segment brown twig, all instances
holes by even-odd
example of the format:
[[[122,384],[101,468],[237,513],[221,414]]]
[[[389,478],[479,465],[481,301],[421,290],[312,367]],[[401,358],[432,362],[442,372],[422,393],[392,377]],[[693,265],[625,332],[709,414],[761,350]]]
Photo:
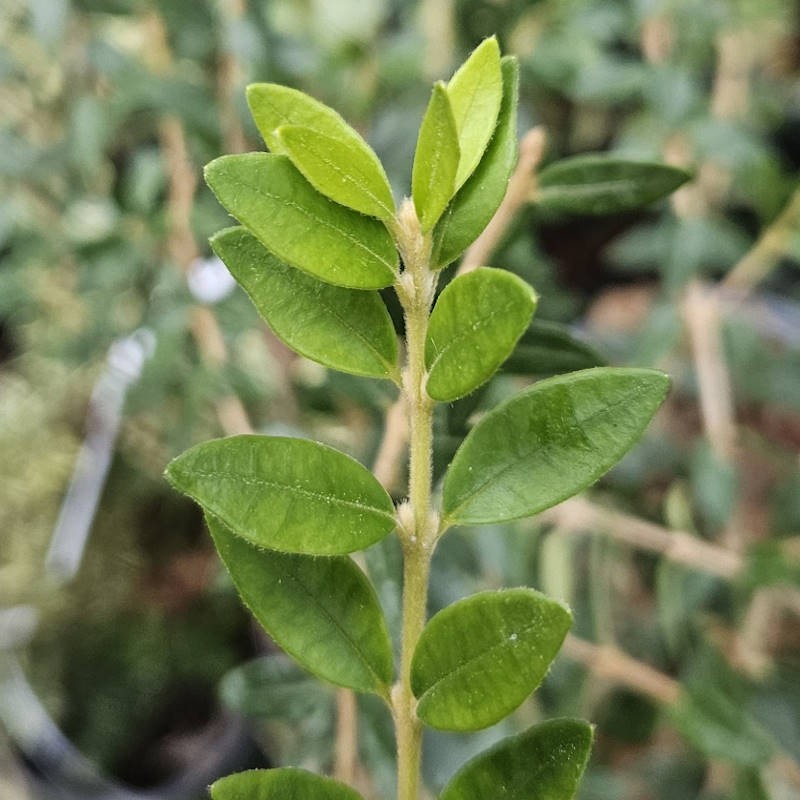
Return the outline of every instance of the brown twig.
[[[678,682],[650,666],[631,657],[615,647],[607,645],[597,645],[568,633],[562,651],[569,657],[585,666],[597,676],[613,683],[625,686],[641,693],[663,704],[670,705],[676,704],[682,691]]]
[[[623,542],[634,547],[657,553],[671,561],[730,580],[740,574],[744,566],[744,560],[741,555],[728,549],[706,542],[687,532],[673,530],[622,512],[602,507],[582,497],[574,497],[552,508],[540,515],[539,520],[556,525],[559,529],[571,532],[587,531],[602,532],[617,541]]]
[[[488,264],[493,251],[497,248],[520,209],[533,199],[536,186],[536,170],[542,159],[546,146],[546,134],[543,126],[537,126],[528,131],[520,142],[520,153],[518,163],[512,175],[504,198],[494,215],[485,229],[465,253],[459,267],[458,274],[462,274]]]
[[[408,429],[404,399],[400,396],[389,408],[386,414],[384,432],[374,462],[373,473],[377,479],[390,494],[397,484],[399,468],[408,443]]]

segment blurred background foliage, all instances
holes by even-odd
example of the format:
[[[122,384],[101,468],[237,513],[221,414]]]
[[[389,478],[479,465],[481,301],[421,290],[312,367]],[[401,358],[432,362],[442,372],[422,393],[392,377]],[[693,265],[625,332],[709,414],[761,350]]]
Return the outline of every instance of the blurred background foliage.
[[[540,716],[579,714],[597,723],[597,746],[580,796],[583,800],[786,799],[800,795],[800,145],[800,4],[792,0],[178,0],[6,0],[0,7],[0,534],[0,717],[0,798],[87,797],[93,780],[110,780],[122,798],[149,787],[156,797],[201,797],[211,752],[235,765],[291,763],[346,775],[373,798],[393,793],[391,722],[378,702],[359,699],[359,758],[345,756],[349,700],[314,683],[284,660],[251,624],[218,566],[196,509],[168,490],[160,475],[168,458],[199,440],[249,428],[309,435],[342,447],[369,464],[378,450],[391,391],[373,381],[330,373],[291,354],[266,331],[241,291],[230,292],[205,242],[228,218],[199,179],[202,165],[223,152],[261,149],[243,98],[247,82],[268,80],[304,89],[342,112],[374,145],[399,196],[407,192],[416,133],[433,79],[444,78],[483,37],[493,34],[522,63],[520,134],[534,128],[548,139],[542,163],[589,150],[689,167],[696,177],[670,201],[641,211],[602,217],[558,216],[529,203],[513,217],[491,261],[525,276],[540,292],[539,319],[565,324],[611,363],[659,366],[674,376],[672,397],[641,445],[591,492],[530,522],[448,534],[434,563],[432,611],[480,587],[534,585],[572,604],[575,632],[541,691],[507,722],[474,736],[432,735],[426,741],[427,782],[435,791],[469,754]],[[51,536],[82,440],[103,425],[96,382],[116,369],[109,348],[138,329],[152,345],[133,367],[113,458],[80,570],[71,582],[44,566]],[[476,396],[439,410],[436,459],[442,469],[474,417],[523,382],[597,359],[578,350],[548,362],[517,353],[514,367]],[[19,674],[25,675],[48,714],[92,765],[79,781],[66,756],[34,751],[36,725],[21,710]],[[365,554],[390,622],[398,619],[398,554],[389,541]],[[401,497],[404,476],[394,474],[392,488]]]

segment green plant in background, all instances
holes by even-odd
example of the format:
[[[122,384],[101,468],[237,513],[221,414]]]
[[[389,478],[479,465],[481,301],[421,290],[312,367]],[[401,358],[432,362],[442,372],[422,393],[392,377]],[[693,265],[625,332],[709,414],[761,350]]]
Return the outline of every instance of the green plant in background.
[[[409,430],[408,497],[396,505],[375,476],[348,455],[308,439],[255,435],[234,436],[197,445],[170,463],[166,475],[173,485],[202,505],[214,543],[245,603],[277,643],[304,667],[327,682],[377,696],[390,708],[396,728],[398,798],[418,798],[423,726],[450,731],[478,731],[507,717],[540,684],[571,625],[567,607],[528,587],[478,593],[426,618],[431,557],[448,529],[514,520],[543,511],[597,480],[636,443],[667,393],[668,378],[659,371],[630,368],[593,368],[550,378],[520,392],[482,416],[459,446],[437,491],[433,476],[433,422],[436,403],[452,403],[484,386],[529,330],[538,296],[526,282],[511,273],[484,266],[458,275],[436,296],[442,270],[479,237],[503,198],[516,158],[517,64],[490,37],[481,44],[447,84],[436,83],[420,128],[412,171],[412,198],[396,208],[385,172],[371,148],[336,112],[301,92],[275,84],[250,85],[247,102],[270,152],[223,156],[206,167],[206,180],[224,207],[242,224],[213,236],[212,246],[278,336],[298,353],[333,369],[393,382],[401,394]],[[475,757],[445,787],[442,798],[572,798],[589,756],[593,731],[583,720],[561,719],[541,724]],[[542,176],[541,204],[582,212],[635,207],[669,193],[688,176],[664,165],[586,159],[554,166]],[[211,787],[214,800],[295,796],[342,799],[359,797],[350,787],[294,768],[232,774]],[[403,552],[403,590],[399,669],[395,669],[391,637],[374,586],[350,554],[369,547],[395,531]],[[405,323],[402,351],[380,289],[394,289]]]

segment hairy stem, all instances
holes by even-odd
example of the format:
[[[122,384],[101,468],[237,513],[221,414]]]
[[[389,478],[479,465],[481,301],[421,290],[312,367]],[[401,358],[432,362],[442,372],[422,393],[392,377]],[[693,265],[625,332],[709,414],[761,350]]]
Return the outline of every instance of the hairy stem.
[[[406,365],[403,375],[402,392],[408,420],[409,440],[409,480],[408,505],[400,508],[400,533],[404,556],[403,611],[400,676],[391,696],[396,728],[398,764],[398,800],[418,800],[422,736],[422,725],[416,714],[416,703],[410,681],[412,656],[425,623],[430,563],[437,526],[431,506],[433,401],[425,393],[426,376],[424,354],[428,322],[435,289],[436,276],[430,269],[430,239],[422,234],[412,206],[407,202],[398,217],[395,235],[405,268],[395,288],[404,310],[406,329]]]

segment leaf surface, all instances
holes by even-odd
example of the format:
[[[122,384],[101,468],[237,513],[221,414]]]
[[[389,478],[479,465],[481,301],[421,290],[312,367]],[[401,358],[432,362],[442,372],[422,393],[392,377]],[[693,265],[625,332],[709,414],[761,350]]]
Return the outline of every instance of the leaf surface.
[[[506,739],[470,761],[457,773],[441,794],[439,800],[534,800],[573,800],[588,760],[594,735],[591,726],[582,720],[555,719],[534,727],[517,736]]]
[[[365,548],[390,532],[394,526],[392,501],[384,489],[363,465],[337,450],[311,440],[255,435],[242,435],[213,440],[195,445],[170,463],[165,474],[175,488],[193,498],[208,512],[217,517],[236,534],[259,546],[281,551],[317,555],[341,554]]]
[[[454,193],[456,175],[459,163],[459,149],[457,129],[444,83],[438,82],[434,86],[429,104],[421,125],[416,147],[412,171],[412,195],[414,204],[423,232],[428,232],[435,225]]]
[[[210,788],[211,800],[363,800],[359,793],[342,783],[301,769],[287,767],[267,770],[253,770],[232,774],[216,781]]]
[[[413,657],[411,676],[412,689],[418,700],[417,713],[426,724],[439,729],[460,731],[477,730],[496,723],[517,708],[541,682],[558,651],[571,624],[571,614],[565,606],[532,589],[518,588],[477,594],[455,603],[436,614],[423,630]]]
[[[259,312],[280,339],[301,355],[330,367],[354,374],[382,378],[397,378],[398,347],[396,334],[389,314],[378,292],[343,288],[322,282],[285,264],[263,247],[261,243],[243,227],[222,230],[210,240],[213,249],[248,295]]]
[[[666,196],[690,179],[690,174],[679,168],[656,162],[641,162],[596,155],[569,157],[542,170],[538,180],[538,190],[535,201],[541,207],[567,213],[593,215],[613,214],[638,208]]]
[[[234,534],[213,515],[207,515],[207,522],[217,550],[245,604],[273,639],[293,658],[318,677],[338,685],[362,691],[386,692],[392,676],[393,660],[391,646],[385,620],[373,588],[364,574],[348,556],[322,558],[260,549]]]
[[[221,156],[205,166],[205,178],[221,204],[269,250],[285,262],[329,283],[357,289],[379,289],[394,282],[398,258],[392,239],[382,223],[337,204],[317,192],[285,156],[262,153]]]
[[[605,359],[591,346],[573,335],[567,326],[556,323],[534,319],[520,339],[513,352],[504,363],[503,370],[512,374],[531,375],[552,375],[606,365]]]
[[[457,71],[447,86],[447,92],[456,126],[460,151],[460,157],[456,179],[456,188],[462,186],[476,168],[494,132],[503,93],[503,80],[501,70],[499,46],[495,37],[489,37],[479,45]]]
[[[513,57],[504,57],[501,62],[503,86],[503,95],[496,128],[483,156],[473,173],[458,191],[439,220],[433,234],[433,263],[437,269],[452,262],[480,235],[491,219],[505,196],[510,178],[517,159],[517,115],[519,72],[517,60]]]
[[[452,524],[475,524],[504,521],[535,514],[571,496],[597,480],[626,453],[639,438],[667,393],[670,379],[662,373],[653,370],[622,368],[595,368],[544,380],[503,403],[480,420],[462,443],[447,471],[443,489],[444,522]]]
[[[277,129],[276,134],[283,151],[306,178],[318,191],[338,203],[363,214],[385,220],[392,218],[395,212],[391,189],[382,166],[374,153],[360,138],[348,137],[337,138],[308,127],[285,125]]]
[[[426,388],[430,398],[441,401],[452,401],[469,393],[489,379],[508,356],[529,324],[537,302],[534,290],[520,278],[504,270],[482,267],[454,278],[440,294],[430,318],[425,349],[426,366],[429,372]]]

